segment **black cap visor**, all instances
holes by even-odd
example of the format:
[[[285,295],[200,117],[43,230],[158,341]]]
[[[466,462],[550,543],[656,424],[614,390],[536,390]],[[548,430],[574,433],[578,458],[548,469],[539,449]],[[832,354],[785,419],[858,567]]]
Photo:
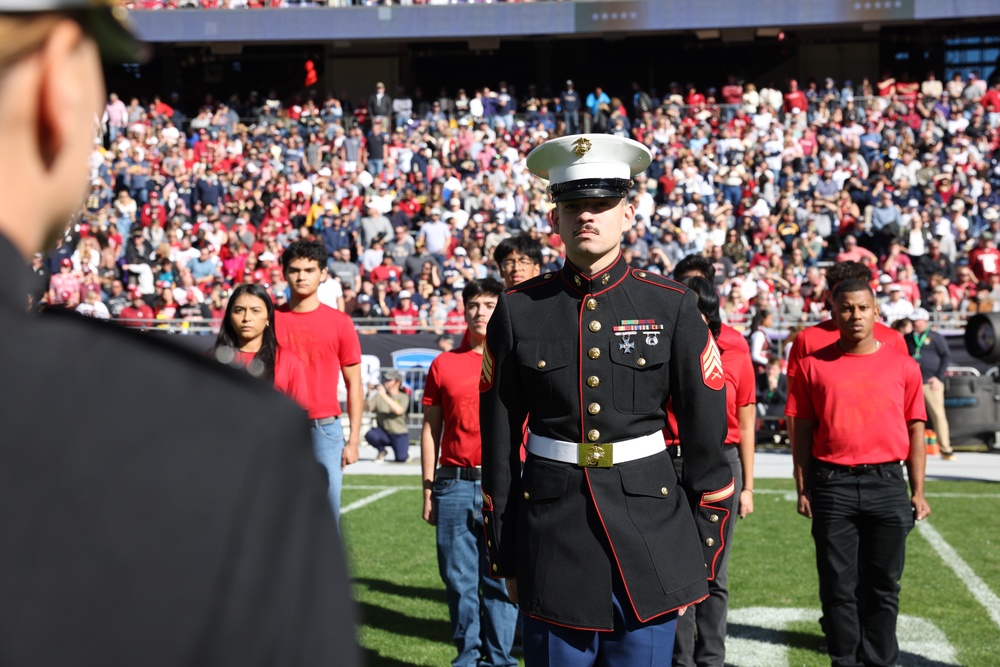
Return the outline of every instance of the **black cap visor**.
[[[580,199],[593,198],[615,198],[620,199],[626,197],[632,184],[631,179],[584,179],[560,183],[551,186],[550,191],[553,202],[557,202]]]
[[[102,59],[106,62],[115,64],[128,63],[143,63],[149,60],[149,50],[147,45],[137,39],[124,23],[124,18],[114,14],[119,8],[98,7],[86,10],[82,14],[82,22],[98,44]]]

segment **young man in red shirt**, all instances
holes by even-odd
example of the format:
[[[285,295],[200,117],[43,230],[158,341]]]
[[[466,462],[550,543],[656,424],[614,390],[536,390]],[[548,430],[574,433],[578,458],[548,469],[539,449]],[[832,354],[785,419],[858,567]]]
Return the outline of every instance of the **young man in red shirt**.
[[[925,448],[924,433],[925,412],[920,369],[913,359],[877,339],[873,331],[878,311],[874,294],[866,281],[848,280],[838,285],[833,294],[833,319],[840,334],[838,340],[802,360],[785,412],[795,418],[792,448],[799,514],[811,518],[828,650],[833,665],[897,665],[899,656],[896,628],[899,588],[905,557],[905,538],[916,521],[927,517],[931,511],[924,497]],[[906,462],[910,488],[909,495],[900,461]]]
[[[436,527],[439,570],[446,589],[452,632],[458,654],[451,664],[457,667],[474,667],[479,664],[497,667],[518,664],[510,655],[518,610],[508,597],[503,581],[489,576],[482,510],[481,470],[482,450],[479,413],[479,379],[487,326],[504,285],[493,279],[471,282],[462,290],[468,337],[457,350],[439,355],[430,366],[423,397],[424,418],[421,442],[421,460],[424,492],[423,519]]]
[[[837,341],[841,337],[834,317],[802,330],[795,339],[789,354],[786,372],[789,395],[791,394],[801,360],[807,356]],[[871,279],[871,270],[863,264],[851,261],[839,262],[827,270],[826,278],[829,293],[833,292],[839,284],[848,280],[859,280],[869,283]],[[873,326],[873,334],[880,342],[908,355],[908,349],[902,335],[897,331],[876,321]],[[794,419],[788,419],[789,440],[795,438]]]
[[[360,366],[360,342],[352,321],[347,315],[320,303],[317,293],[327,256],[325,248],[321,242],[300,240],[289,245],[281,259],[285,278],[289,285],[291,296],[289,303],[275,310],[275,331],[279,348],[291,349],[305,365],[306,386],[303,398],[310,422],[313,447],[317,458],[327,471],[329,483],[328,493],[335,520],[339,521],[341,488],[344,468],[358,460],[359,432],[364,403]],[[349,436],[345,445],[343,426],[340,421],[341,408],[337,393],[339,373],[343,373],[347,394],[347,411],[350,422]]]

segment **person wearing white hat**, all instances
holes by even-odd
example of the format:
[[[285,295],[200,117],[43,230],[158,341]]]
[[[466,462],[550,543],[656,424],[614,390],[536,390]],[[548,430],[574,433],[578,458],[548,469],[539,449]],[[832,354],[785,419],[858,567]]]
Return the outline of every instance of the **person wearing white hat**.
[[[722,448],[727,426],[720,354],[697,308],[697,296],[676,282],[626,265],[620,250],[622,236],[633,224],[635,212],[627,197],[634,177],[650,164],[650,150],[633,140],[607,135],[573,135],[548,141],[528,155],[527,166],[534,175],[548,180],[552,201],[551,224],[566,246],[566,266],[515,286],[502,295],[489,326],[480,380],[483,445],[483,508],[491,575],[504,578],[523,615],[525,665],[665,664],[672,651],[678,610],[704,598],[722,550],[724,532],[735,511],[734,478]],[[679,482],[661,431],[667,423],[664,407],[672,399],[685,458],[685,480]],[[527,421],[527,454],[522,473],[520,453]]]
[[[901,285],[894,283],[890,283],[887,288],[888,300],[882,302],[880,306],[882,317],[886,320],[886,324],[891,326],[896,320],[909,317],[914,311],[914,304],[904,297]]]
[[[955,456],[950,441],[950,431],[944,404],[944,382],[947,369],[951,362],[950,348],[942,335],[930,328],[928,311],[923,308],[918,308],[908,317],[913,323],[913,331],[904,336],[910,354],[917,362],[920,367],[923,383],[923,392],[927,414],[936,434],[942,459],[953,460]]]

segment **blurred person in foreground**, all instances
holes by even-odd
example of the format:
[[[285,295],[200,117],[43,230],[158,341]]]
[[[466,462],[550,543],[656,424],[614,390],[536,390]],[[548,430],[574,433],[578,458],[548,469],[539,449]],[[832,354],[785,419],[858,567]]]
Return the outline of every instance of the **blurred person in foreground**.
[[[509,598],[503,582],[490,576],[484,521],[481,480],[482,444],[480,429],[478,379],[482,365],[487,325],[493,314],[502,286],[497,280],[470,281],[463,290],[464,313],[468,329],[461,346],[453,352],[444,352],[431,363],[423,396],[424,416],[421,440],[421,456],[424,496],[422,519],[435,526],[439,571],[445,585],[452,633],[458,654],[451,663],[454,667],[511,666],[518,664],[511,654],[518,611]]]
[[[697,296],[675,282],[627,265],[620,250],[622,235],[633,226],[635,212],[627,197],[633,178],[647,168],[652,155],[645,146],[619,136],[588,134],[552,139],[530,153],[527,165],[532,174],[547,180],[552,201],[551,224],[566,246],[565,267],[520,284],[501,295],[489,327],[480,382],[483,443],[483,510],[492,577],[505,578],[508,592],[522,612],[525,665],[570,667],[615,664],[665,664],[672,652],[678,610],[704,598],[722,550],[724,530],[735,509],[733,476],[722,448],[726,427],[723,371],[719,351],[697,309]],[[679,484],[661,432],[666,420],[664,405],[673,398],[686,459],[685,484]],[[521,450],[525,418],[530,430],[522,475]]]
[[[87,666],[170,665],[359,664],[345,564],[300,410],[266,386],[161,341],[63,312],[34,318],[25,311],[31,256],[52,248],[87,192],[88,161],[105,93],[100,61],[137,62],[138,47],[107,4],[80,0],[53,0],[43,3],[0,0],[0,138],[5,148],[0,161],[0,359],[7,380],[18,388],[0,404],[0,542],[0,654],[6,667],[70,664]],[[170,405],[185,420],[162,420],[162,405]],[[136,385],[136,368],[149,379],[139,391],[120,391]],[[106,417],[107,399],[115,395],[115,419]],[[52,419],[51,405],[62,405],[60,419]],[[211,397],[211,414],[204,413],[206,396]]]
[[[874,294],[866,280],[843,280],[833,291],[833,316],[840,338],[800,361],[799,372],[787,403],[786,414],[795,418],[792,445],[794,477],[798,494],[798,513],[812,520],[824,629],[833,666],[895,666],[900,658],[896,630],[900,585],[905,557],[905,539],[915,523],[931,514],[924,495],[925,451],[924,434],[925,413],[920,370],[915,360],[876,338],[873,331],[878,312]],[[909,493],[900,461],[905,461],[910,487]]]

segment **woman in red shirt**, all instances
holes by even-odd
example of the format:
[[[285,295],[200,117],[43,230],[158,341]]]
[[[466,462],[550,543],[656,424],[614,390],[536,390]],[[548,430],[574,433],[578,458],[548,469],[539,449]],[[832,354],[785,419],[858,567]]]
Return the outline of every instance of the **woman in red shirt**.
[[[306,390],[304,369],[300,360],[293,352],[278,347],[274,329],[274,307],[266,290],[258,284],[241,284],[235,288],[229,300],[212,354],[220,362],[244,368],[253,376],[272,379],[275,388],[301,405]]]

